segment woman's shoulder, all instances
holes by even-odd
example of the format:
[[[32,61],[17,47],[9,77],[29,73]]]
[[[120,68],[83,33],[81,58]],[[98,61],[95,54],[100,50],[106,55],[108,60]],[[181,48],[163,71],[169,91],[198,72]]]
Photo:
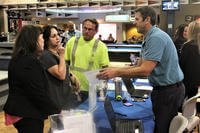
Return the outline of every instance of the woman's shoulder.
[[[54,58],[56,59],[57,58],[56,55],[55,55],[51,52],[48,50],[44,50],[44,51],[40,57],[40,60],[48,60]]]
[[[174,42],[175,46],[177,44],[183,44],[187,41],[186,40],[178,38],[178,40],[177,38]]]
[[[21,56],[14,59],[11,59],[9,66],[15,66],[17,68],[24,69],[22,68],[27,68],[31,69],[33,68],[37,68],[41,67],[41,65],[40,61],[37,59],[38,58],[32,55],[28,55],[26,56]]]
[[[197,46],[195,42],[196,41],[189,41],[185,43],[184,42],[184,47],[196,48]]]
[[[189,51],[193,52],[197,50],[198,50],[198,48],[197,44],[193,41],[189,41],[189,42],[184,43],[182,50],[183,51]]]
[[[35,55],[31,54],[30,55],[22,56],[18,57],[16,60],[25,62],[29,63],[27,62],[34,63],[38,63],[39,61],[37,57]]]

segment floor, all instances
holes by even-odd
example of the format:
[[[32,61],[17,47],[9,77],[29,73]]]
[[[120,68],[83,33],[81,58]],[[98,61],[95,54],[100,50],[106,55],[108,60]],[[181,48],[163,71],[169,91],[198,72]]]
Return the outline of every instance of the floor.
[[[4,113],[2,112],[0,112],[0,133],[17,133],[16,129],[11,125],[9,126],[7,126],[3,123],[5,122],[4,119]],[[48,133],[48,132],[50,125],[49,119],[45,121],[44,133]]]
[[[0,112],[0,133],[17,133],[16,129],[11,125],[9,126],[5,126],[4,121],[5,123],[4,118],[4,113],[2,112]],[[48,133],[50,127],[50,123],[49,119],[47,120],[45,120],[45,122],[44,133]],[[198,133],[198,131],[196,130],[192,133]]]

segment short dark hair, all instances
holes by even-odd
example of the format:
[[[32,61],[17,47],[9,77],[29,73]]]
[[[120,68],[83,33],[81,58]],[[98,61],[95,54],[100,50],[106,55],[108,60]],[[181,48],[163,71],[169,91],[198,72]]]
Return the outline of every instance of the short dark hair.
[[[143,20],[144,20],[148,17],[152,18],[150,20],[150,22],[153,26],[154,25],[156,24],[156,10],[155,12],[154,8],[146,6],[139,8],[134,11],[136,12],[140,12],[142,16]]]
[[[38,26],[28,25],[24,25],[26,26],[23,26],[21,30],[18,34],[16,39],[14,48],[12,58],[16,58],[21,55],[22,56],[26,56],[31,54],[35,54],[35,53],[37,50],[38,46],[37,42],[39,35],[43,33],[42,28]]]
[[[47,25],[42,29],[44,30],[43,34],[44,44],[44,49],[48,49],[48,43],[51,33],[51,29],[56,29],[58,31],[57,27],[52,25]]]
[[[88,21],[94,24],[95,24],[95,29],[98,30],[99,24],[97,20],[93,18],[94,19],[88,19],[90,18],[86,19],[82,22],[83,26],[85,22]]]

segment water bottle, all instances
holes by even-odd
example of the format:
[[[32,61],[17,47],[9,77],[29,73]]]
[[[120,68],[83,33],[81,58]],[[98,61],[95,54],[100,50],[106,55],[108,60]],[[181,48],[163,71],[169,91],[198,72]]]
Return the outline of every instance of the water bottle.
[[[118,100],[122,100],[122,79],[120,77],[116,77],[114,80],[115,88],[115,99]]]
[[[130,54],[131,65],[135,65],[137,62],[135,54],[131,53]]]
[[[107,82],[105,79],[103,82],[102,81],[99,89],[99,101],[105,101],[105,100],[106,96],[105,98],[106,94],[107,88],[108,87]]]

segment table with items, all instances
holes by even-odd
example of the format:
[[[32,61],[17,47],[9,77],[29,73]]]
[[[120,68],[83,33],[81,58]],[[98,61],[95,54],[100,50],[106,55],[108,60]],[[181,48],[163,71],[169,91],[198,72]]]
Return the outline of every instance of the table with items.
[[[153,133],[154,127],[154,121],[153,119],[154,117],[152,109],[152,105],[150,97],[148,97],[145,99],[137,99],[131,98],[126,89],[124,85],[122,85],[122,92],[123,90],[122,100],[118,101],[115,98],[115,86],[112,80],[108,82],[108,89],[106,94],[106,98],[105,102],[97,100],[96,108],[93,112],[94,123],[96,124],[96,129],[97,133],[111,133],[111,131],[116,132],[117,129],[115,128],[116,124],[115,122],[119,122],[117,123],[123,125],[122,120],[127,120],[125,122],[126,124],[128,120],[129,126],[125,124],[124,128],[139,128],[138,130],[143,132],[146,133]],[[135,89],[141,90],[142,89],[148,90],[152,90],[152,87],[151,87],[146,79],[136,79],[134,85],[135,83]],[[88,104],[88,100],[87,101],[78,107],[81,109],[87,109]],[[125,105],[124,102],[126,102],[131,105],[129,106]],[[129,131],[128,130],[124,130],[119,132],[121,132],[121,133]],[[141,125],[138,125],[137,119],[138,120]],[[121,126],[117,125],[118,129],[119,128]],[[136,124],[134,125],[130,125],[131,124]],[[139,127],[134,127],[134,126],[138,126]],[[126,99],[126,101],[123,100]],[[112,122],[115,121],[114,123]]]
[[[133,101],[132,97],[127,99],[127,92],[123,89],[124,93],[122,96],[122,100],[117,101],[115,98],[115,92],[113,89],[113,83],[109,83],[105,101],[99,100],[98,96],[95,109],[88,111],[89,101],[90,100],[87,100],[78,107],[77,110],[85,110],[91,114],[92,114],[92,117],[96,133],[125,133],[127,132],[134,133],[137,129],[139,133],[140,132],[149,133],[153,133],[154,128],[154,124],[151,99],[148,97],[145,99],[137,101]],[[124,102],[127,102],[132,106],[128,106],[124,105]],[[88,122],[89,120],[88,121],[84,119],[84,123]],[[124,100],[125,96],[127,100],[125,101]],[[82,132],[84,132],[83,129]],[[110,88],[111,90],[108,89]]]

